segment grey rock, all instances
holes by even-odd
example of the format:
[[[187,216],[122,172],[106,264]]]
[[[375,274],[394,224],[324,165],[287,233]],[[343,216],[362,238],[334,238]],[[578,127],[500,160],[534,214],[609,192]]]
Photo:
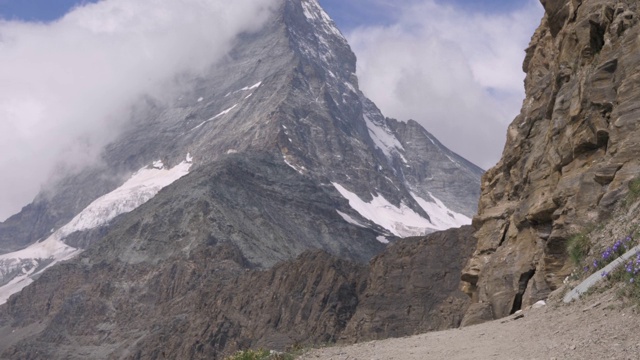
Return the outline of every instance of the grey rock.
[[[43,274],[42,279],[11,299],[8,307],[0,307],[0,333],[12,329],[23,332],[40,324],[44,325],[24,340],[0,338],[0,356],[10,358],[156,358],[221,359],[239,349],[260,348],[283,350],[292,345],[313,345],[409,335],[417,332],[458,326],[469,301],[457,287],[461,269],[473,249],[472,228],[466,227],[419,238],[399,240],[366,265],[339,259],[322,251],[306,252],[296,259],[280,263],[266,270],[249,270],[250,265],[236,244],[201,242],[189,252],[177,253],[153,266],[109,260],[96,262],[96,254],[83,254],[81,259],[60,265]],[[105,253],[111,248],[105,245],[100,249],[86,251]]]
[[[430,215],[417,203],[412,193],[429,200],[433,195],[453,210],[470,216],[475,212],[481,170],[447,149],[415,122],[402,123],[385,117],[358,89],[354,54],[333,24],[313,0],[282,0],[272,19],[260,31],[241,35],[227,58],[203,76],[183,83],[184,94],[166,104],[147,99],[140,102],[127,129],[104,150],[101,164],[58,179],[19,214],[0,225],[0,251],[8,252],[42,239],[74,217],[92,201],[120,186],[133,173],[159,159],[169,168],[181,162],[189,152],[194,158],[191,171],[135,210],[115,217],[104,226],[67,235],[64,242],[85,249],[76,259],[52,267],[0,308],[0,325],[24,329],[43,324],[32,336],[0,345],[6,356],[16,358],[215,358],[235,349],[261,345],[281,347],[300,341],[321,342],[380,336],[400,336],[419,329],[438,329],[458,325],[469,301],[456,289],[461,268],[475,244],[468,227],[389,247],[390,252],[374,259],[370,269],[364,265],[387,248],[376,238],[392,234],[356,213],[331,183],[338,183],[367,202],[380,195],[396,206],[404,204],[428,220]],[[393,325],[382,331],[370,311],[391,304],[395,305],[380,316]],[[373,138],[375,131],[400,145],[385,147]],[[379,291],[393,292],[394,302],[373,295]],[[336,210],[352,216],[361,226],[345,221]],[[396,285],[407,275],[411,285],[401,290]],[[397,281],[387,282],[378,273],[391,273]],[[421,321],[411,321],[411,312],[421,314]],[[349,325],[355,315],[360,325]]]

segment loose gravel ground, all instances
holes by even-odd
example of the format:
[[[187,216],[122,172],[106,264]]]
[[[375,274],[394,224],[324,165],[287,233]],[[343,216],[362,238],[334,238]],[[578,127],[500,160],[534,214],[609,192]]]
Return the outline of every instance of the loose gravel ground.
[[[603,292],[589,295],[568,305],[552,299],[547,306],[536,309],[529,309],[504,319],[469,327],[400,338],[369,342],[352,345],[318,349],[307,352],[300,359],[317,360],[321,359],[344,360],[365,359],[369,360],[396,359],[410,360],[415,359],[451,359],[455,360],[470,359],[503,359],[507,360],[560,359],[640,359],[640,317],[637,306],[625,302],[618,297],[614,288]]]

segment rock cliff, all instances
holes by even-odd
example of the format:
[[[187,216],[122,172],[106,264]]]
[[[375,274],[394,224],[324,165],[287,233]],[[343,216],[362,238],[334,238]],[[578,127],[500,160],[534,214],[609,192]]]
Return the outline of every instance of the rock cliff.
[[[527,74],[525,82],[526,95],[521,112],[509,127],[504,153],[498,164],[484,175],[478,214],[473,219],[478,246],[462,274],[463,286],[474,302],[467,313],[465,323],[474,323],[508,315],[545,297],[560,286],[570,270],[564,246],[568,238],[607,218],[613,206],[628,190],[628,182],[640,176],[640,130],[638,126],[640,86],[640,29],[637,25],[640,14],[637,2],[620,0],[542,0],[545,15],[527,50],[523,68]]]
[[[150,267],[144,261],[135,264],[109,259],[114,239],[105,239],[109,244],[83,254],[77,261],[60,265],[43,274],[40,280],[10,299],[8,306],[0,307],[0,357],[10,359],[90,359],[109,358],[144,359],[219,359],[239,349],[262,348],[282,350],[291,345],[314,345],[410,335],[429,330],[439,330],[458,326],[470,300],[458,288],[461,271],[475,246],[470,225],[418,238],[400,240],[365,265],[340,259],[321,251],[307,252],[296,259],[280,263],[267,270],[253,270],[238,247],[229,243],[204,242],[187,253],[177,253]]]

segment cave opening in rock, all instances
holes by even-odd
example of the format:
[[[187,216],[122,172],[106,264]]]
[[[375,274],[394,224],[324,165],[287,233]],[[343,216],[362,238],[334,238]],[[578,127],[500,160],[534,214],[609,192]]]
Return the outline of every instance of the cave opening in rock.
[[[520,275],[518,292],[515,297],[510,314],[513,314],[519,310],[521,310],[523,297],[527,287],[530,280],[535,274],[535,269],[532,269]]]

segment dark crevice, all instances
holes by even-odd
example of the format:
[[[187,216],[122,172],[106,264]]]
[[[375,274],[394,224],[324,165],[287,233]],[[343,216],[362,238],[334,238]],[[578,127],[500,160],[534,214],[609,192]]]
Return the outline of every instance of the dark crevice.
[[[618,59],[615,59],[608,61],[600,66],[598,67],[597,71],[599,72],[603,71],[607,73],[612,74],[616,72],[618,65]]]
[[[498,245],[498,248],[503,245],[504,241],[505,242],[510,225],[510,221],[509,223],[508,221],[503,232],[501,240]]]
[[[596,132],[597,144],[598,148],[604,148],[606,152],[608,145],[609,138],[609,134],[607,131],[601,130]]]
[[[531,121],[529,125],[529,127],[525,139],[529,139],[531,136],[533,129],[535,125],[535,121]]]
[[[578,12],[580,9],[582,5],[582,0],[578,0],[575,8],[569,20],[569,22],[575,22],[577,18],[578,14]]]
[[[532,269],[527,272],[520,275],[518,293],[516,294],[510,314],[513,314],[519,310],[521,310],[523,296],[530,280],[535,274],[535,269]]]
[[[599,53],[604,45],[604,37],[606,30],[606,28],[599,24],[595,22],[590,21],[590,46],[593,56]]]

